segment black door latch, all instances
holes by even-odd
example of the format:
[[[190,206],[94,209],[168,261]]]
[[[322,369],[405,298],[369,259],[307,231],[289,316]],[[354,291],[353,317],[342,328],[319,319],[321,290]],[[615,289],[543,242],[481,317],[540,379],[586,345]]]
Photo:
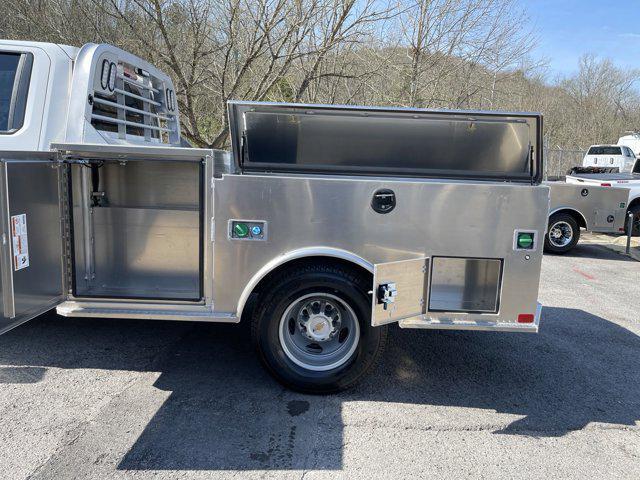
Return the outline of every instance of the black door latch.
[[[390,304],[395,303],[396,298],[397,294],[397,288],[396,283],[388,283],[384,284],[379,284],[377,291],[377,298],[378,304],[383,304],[383,309],[387,310]]]

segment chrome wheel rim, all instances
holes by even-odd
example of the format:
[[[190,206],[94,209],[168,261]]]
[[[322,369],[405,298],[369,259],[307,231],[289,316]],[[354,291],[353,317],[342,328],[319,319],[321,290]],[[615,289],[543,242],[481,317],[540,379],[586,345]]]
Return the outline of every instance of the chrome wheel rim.
[[[573,229],[569,223],[565,221],[558,221],[553,224],[549,229],[548,236],[550,243],[556,247],[565,247],[570,244],[573,238]]]
[[[279,328],[279,338],[281,346],[287,358],[297,365],[305,369],[313,371],[325,371],[337,368],[347,362],[352,356],[357,348],[360,337],[360,330],[358,321],[354,311],[344,300],[332,294],[320,292],[305,295],[295,300],[289,305],[280,319]]]

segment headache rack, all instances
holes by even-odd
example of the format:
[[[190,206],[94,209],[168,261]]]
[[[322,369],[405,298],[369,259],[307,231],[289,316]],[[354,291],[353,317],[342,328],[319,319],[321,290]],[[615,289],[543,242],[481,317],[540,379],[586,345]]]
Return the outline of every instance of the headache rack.
[[[88,44],[81,48],[76,60],[72,85],[73,96],[71,101],[67,141],[75,143],[101,143],[100,136],[106,143],[180,146],[179,115],[173,83],[169,77],[154,66],[135,56],[109,45]],[[83,122],[89,122],[92,128],[85,128],[77,123],[81,118]]]
[[[116,133],[120,139],[126,140],[130,136],[144,137],[146,141],[156,140],[164,144],[169,143],[170,134],[176,132],[176,114],[170,112],[168,106],[163,104],[161,100],[165,93],[158,88],[154,87],[154,79],[157,86],[160,82],[147,72],[118,61],[116,65],[117,73],[112,85],[108,72],[101,74],[101,78],[106,77],[106,82],[100,85],[107,88],[100,91],[95,91],[93,97],[93,107],[91,117],[91,122],[95,129]],[[114,68],[106,59],[102,65],[103,69]]]

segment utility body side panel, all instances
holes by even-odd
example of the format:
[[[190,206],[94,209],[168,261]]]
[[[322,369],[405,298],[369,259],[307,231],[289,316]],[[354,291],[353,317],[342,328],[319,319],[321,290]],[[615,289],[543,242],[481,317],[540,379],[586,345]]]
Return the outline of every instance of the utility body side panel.
[[[586,230],[595,232],[614,233],[620,232],[624,228],[625,214],[627,206],[628,189],[615,189],[592,185],[580,185],[561,182],[545,182],[550,188],[550,215],[563,210],[568,210],[579,213],[584,221]]]
[[[549,191],[547,186],[526,186],[501,183],[459,182],[318,176],[306,177],[291,175],[225,175],[214,181],[215,228],[214,257],[214,302],[216,311],[236,312],[247,295],[246,291],[264,271],[265,266],[302,250],[311,255],[333,248],[369,265],[432,257],[464,257],[499,260],[503,262],[498,313],[471,314],[455,312],[426,314],[439,319],[465,318],[490,323],[514,323],[519,313],[536,313],[542,250],[541,240],[532,250],[523,251],[514,249],[514,229],[533,231],[542,239],[547,221]],[[242,241],[233,237],[225,226],[235,219],[261,221],[268,227],[268,237],[259,241]],[[383,188],[395,193],[397,206],[387,214],[376,213],[371,206],[373,194]]]
[[[569,176],[566,177],[566,182],[571,184],[580,185],[584,187],[597,186],[604,184],[610,185],[608,188],[625,191],[628,196],[626,201],[627,206],[640,197],[640,173],[631,174],[627,173],[619,173],[617,174],[585,174]]]

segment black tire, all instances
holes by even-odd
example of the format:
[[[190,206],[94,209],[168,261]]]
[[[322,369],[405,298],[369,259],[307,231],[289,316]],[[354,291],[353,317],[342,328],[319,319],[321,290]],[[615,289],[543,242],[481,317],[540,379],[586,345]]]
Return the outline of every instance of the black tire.
[[[544,251],[548,253],[563,254],[573,249],[578,242],[580,237],[580,228],[576,220],[572,215],[565,213],[555,213],[549,219],[547,233],[545,236],[544,247]],[[571,240],[565,245],[559,245],[557,240],[552,240],[552,228],[561,223],[563,227],[571,229]]]
[[[276,275],[262,291],[252,318],[252,341],[261,361],[269,372],[280,382],[288,388],[305,393],[323,394],[336,392],[350,387],[356,383],[369,371],[374,367],[383,352],[387,336],[387,326],[372,327],[370,323],[371,305],[371,298],[368,293],[371,289],[370,277],[339,265],[303,265],[294,267]],[[294,363],[284,350],[280,338],[280,322],[287,309],[297,301],[313,292],[322,292],[337,297],[348,305],[355,314],[359,328],[359,339],[353,352],[343,364],[330,370],[318,371],[311,370]]]
[[[626,219],[629,213],[633,213],[632,228],[632,236],[640,236],[640,205],[634,205],[628,209],[627,214],[625,218],[625,234],[628,234],[627,223]]]

